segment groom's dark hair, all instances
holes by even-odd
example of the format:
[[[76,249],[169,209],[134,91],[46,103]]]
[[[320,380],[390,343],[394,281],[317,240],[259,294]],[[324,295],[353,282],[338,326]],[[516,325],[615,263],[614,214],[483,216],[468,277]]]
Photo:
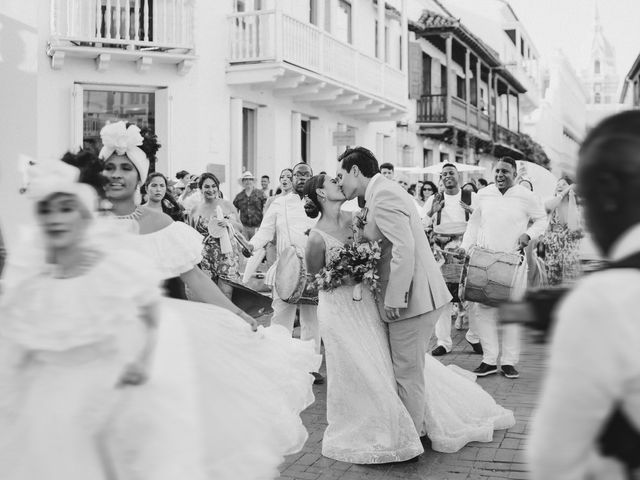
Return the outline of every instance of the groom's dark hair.
[[[353,148],[349,148],[338,157],[338,161],[340,162],[343,169],[349,172],[353,166],[356,165],[365,177],[370,178],[380,172],[378,162],[373,153],[369,150],[363,147],[357,147]]]

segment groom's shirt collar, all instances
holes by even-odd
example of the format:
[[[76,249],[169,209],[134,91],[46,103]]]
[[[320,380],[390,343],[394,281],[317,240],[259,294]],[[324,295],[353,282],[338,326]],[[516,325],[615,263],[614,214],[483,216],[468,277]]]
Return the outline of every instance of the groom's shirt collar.
[[[367,186],[365,190],[364,198],[365,200],[365,204],[369,201],[372,194],[371,191],[372,193],[373,184],[380,178],[382,178],[382,176],[379,172],[372,177]]]

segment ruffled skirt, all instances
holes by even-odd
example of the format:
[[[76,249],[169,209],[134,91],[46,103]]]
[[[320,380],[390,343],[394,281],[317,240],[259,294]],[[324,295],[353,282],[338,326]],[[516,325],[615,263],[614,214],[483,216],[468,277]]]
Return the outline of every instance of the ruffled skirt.
[[[314,351],[312,343],[293,340],[283,327],[273,326],[253,332],[246,323],[226,310],[201,303],[165,299],[150,379],[145,385],[127,389],[109,434],[111,458],[119,480],[175,480],[185,478],[192,480],[259,480],[276,478],[284,456],[300,451],[308,436],[299,414],[315,400],[312,391],[313,377],[308,373],[318,370],[321,359]]]

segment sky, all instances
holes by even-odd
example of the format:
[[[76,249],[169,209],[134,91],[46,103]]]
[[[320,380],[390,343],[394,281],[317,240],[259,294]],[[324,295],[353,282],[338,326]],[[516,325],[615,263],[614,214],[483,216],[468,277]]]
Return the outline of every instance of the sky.
[[[597,2],[604,33],[616,50],[617,69],[621,79],[625,76],[640,53],[640,0],[509,0],[512,7],[525,27],[536,47],[542,56],[549,56],[558,48],[562,49],[578,73],[585,67],[589,56],[594,22],[594,2]]]

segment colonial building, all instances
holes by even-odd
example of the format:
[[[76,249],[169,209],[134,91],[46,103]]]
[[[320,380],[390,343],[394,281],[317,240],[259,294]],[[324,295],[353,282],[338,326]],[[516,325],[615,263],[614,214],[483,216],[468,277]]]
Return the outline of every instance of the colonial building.
[[[3,142],[0,169],[0,220],[9,243],[16,237],[13,227],[28,217],[27,202],[17,193],[22,180],[16,166],[20,158],[38,160],[58,157],[70,149],[99,147],[99,131],[106,122],[122,119],[153,128],[161,144],[156,168],[172,177],[181,168],[196,174],[209,169],[220,177],[224,195],[234,195],[240,188],[238,180],[244,170],[276,179],[280,169],[305,160],[316,170],[336,171],[335,155],[347,145],[363,144],[376,152],[381,159],[396,162],[395,122],[407,113],[408,34],[405,1],[357,0],[65,0],[30,2],[7,0],[0,4],[0,63]]]
[[[414,165],[426,165],[446,161],[454,161],[491,166],[496,157],[510,155],[516,158],[522,158],[522,153],[518,148],[520,124],[520,98],[527,90],[504,65],[500,60],[498,53],[477,37],[460,21],[450,16],[442,6],[435,2],[432,10],[423,10],[417,21],[410,21],[409,28],[414,39],[410,44],[410,127],[417,135],[417,144],[421,146],[414,158]]]
[[[621,110],[621,106],[619,102],[620,92],[620,80],[617,69],[615,49],[606,36],[599,13],[597,1],[594,5],[594,22],[591,43],[591,49],[587,66],[582,73],[582,80],[588,96],[587,119],[587,126],[589,129],[605,117]]]
[[[544,68],[542,98],[539,107],[530,114],[523,116],[522,123],[522,131],[528,134],[542,145],[550,160],[550,170],[559,177],[564,174],[574,176],[576,167],[579,146],[586,132],[586,120],[587,94],[580,79],[574,70],[566,56],[559,50],[547,61]]]

